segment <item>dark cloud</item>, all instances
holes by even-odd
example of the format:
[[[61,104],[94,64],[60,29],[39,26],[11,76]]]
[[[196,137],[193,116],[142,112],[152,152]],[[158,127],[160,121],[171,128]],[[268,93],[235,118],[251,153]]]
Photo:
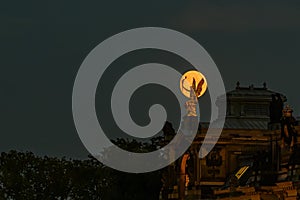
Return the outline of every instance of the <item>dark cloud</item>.
[[[46,154],[62,156],[85,157],[87,152],[79,140],[73,123],[71,105],[71,98],[74,79],[81,63],[87,54],[102,41],[112,35],[131,28],[147,26],[156,26],[174,29],[189,35],[199,42],[209,53],[216,63],[223,77],[227,90],[233,89],[237,80],[243,85],[253,84],[260,86],[266,80],[269,88],[284,93],[288,98],[289,103],[295,108],[295,114],[300,114],[300,98],[298,94],[299,66],[300,36],[300,4],[296,1],[277,1],[207,1],[191,2],[177,1],[148,2],[142,1],[131,2],[125,1],[104,3],[100,1],[49,1],[45,2],[21,1],[17,4],[10,2],[1,3],[0,12],[0,44],[1,63],[0,88],[2,93],[0,118],[2,122],[1,128],[0,151],[6,151],[10,149],[29,150],[39,154]]]
[[[206,1],[206,3],[199,1],[188,4],[180,11],[178,15],[170,19],[170,22],[175,26],[177,25],[186,30],[195,31],[248,31],[260,29],[290,29],[299,28],[300,24],[300,8],[299,3],[289,3],[261,1],[260,2],[246,3],[242,1],[234,3],[214,3]]]

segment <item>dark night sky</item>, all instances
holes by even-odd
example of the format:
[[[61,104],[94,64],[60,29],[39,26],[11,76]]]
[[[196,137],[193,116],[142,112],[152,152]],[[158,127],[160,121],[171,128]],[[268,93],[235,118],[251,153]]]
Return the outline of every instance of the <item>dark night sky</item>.
[[[128,29],[147,26],[155,26],[175,29],[192,37],[200,43],[210,54],[219,68],[227,90],[233,89],[238,79],[244,87],[253,84],[260,87],[265,80],[270,89],[283,93],[288,97],[288,103],[293,106],[296,115],[300,115],[299,79],[300,75],[300,2],[294,1],[273,1],[255,1],[205,1],[199,2],[177,1],[122,1],[111,3],[102,3],[98,1],[67,1],[50,1],[46,3],[31,1],[22,1],[16,2],[10,1],[2,2],[0,8],[0,33],[1,73],[0,77],[1,105],[1,128],[0,151],[15,149],[24,151],[28,150],[41,155],[53,155],[79,158],[84,157],[88,154],[78,137],[73,123],[71,101],[73,82],[81,63],[87,54],[99,43],[112,35]]]

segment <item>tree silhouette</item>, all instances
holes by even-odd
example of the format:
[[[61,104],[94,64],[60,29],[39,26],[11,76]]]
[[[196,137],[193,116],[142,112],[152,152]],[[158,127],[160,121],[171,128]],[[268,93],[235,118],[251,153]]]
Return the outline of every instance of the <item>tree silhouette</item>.
[[[86,160],[75,160],[62,158],[44,157],[39,157],[30,152],[23,152],[11,151],[7,153],[1,153],[0,158],[0,199],[10,199],[51,200],[60,199],[58,200],[69,199],[96,199],[106,200],[122,199],[126,200],[145,199],[158,199],[161,186],[161,171],[142,174],[131,174],[117,171],[105,166],[91,156]],[[153,139],[151,143],[141,143],[134,140],[131,141],[119,139],[114,142],[121,147],[132,151],[141,152],[151,151],[157,148],[159,139]]]

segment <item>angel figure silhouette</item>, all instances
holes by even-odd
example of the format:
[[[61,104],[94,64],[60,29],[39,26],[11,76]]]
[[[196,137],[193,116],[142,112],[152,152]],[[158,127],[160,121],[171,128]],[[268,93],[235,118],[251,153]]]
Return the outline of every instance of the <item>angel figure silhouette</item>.
[[[189,92],[190,96],[190,98],[193,98],[193,96],[199,97],[201,95],[202,89],[204,83],[204,79],[202,78],[197,85],[195,78],[193,77],[192,87],[191,85],[189,90],[189,88],[186,88],[185,83],[187,80],[187,76],[185,76],[185,77],[182,81],[182,88],[188,92]]]

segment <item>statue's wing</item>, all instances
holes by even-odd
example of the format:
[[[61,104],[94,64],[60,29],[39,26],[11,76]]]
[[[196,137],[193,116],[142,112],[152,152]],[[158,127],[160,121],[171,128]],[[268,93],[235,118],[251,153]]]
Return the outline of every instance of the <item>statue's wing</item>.
[[[193,78],[192,87],[194,91],[195,93],[196,91],[196,83],[195,78]]]
[[[201,93],[203,84],[204,84],[204,79],[202,78],[198,84],[197,86],[196,93],[198,97]]]

